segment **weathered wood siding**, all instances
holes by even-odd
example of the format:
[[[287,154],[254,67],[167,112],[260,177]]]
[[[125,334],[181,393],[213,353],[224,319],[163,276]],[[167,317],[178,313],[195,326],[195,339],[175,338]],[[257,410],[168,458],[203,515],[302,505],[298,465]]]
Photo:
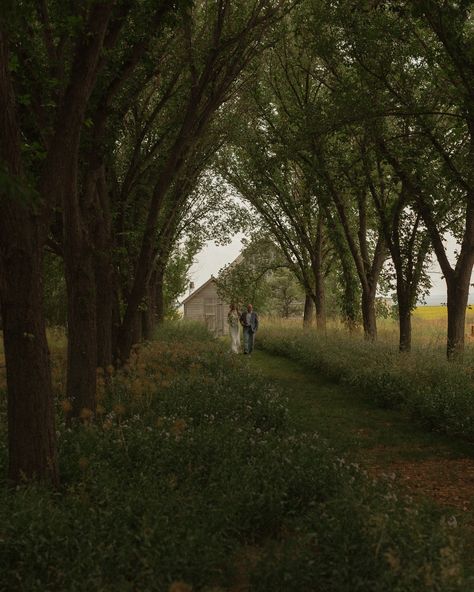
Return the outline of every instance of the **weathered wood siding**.
[[[211,331],[218,335],[227,335],[229,331],[227,320],[228,307],[218,296],[215,284],[211,282],[210,284],[201,289],[196,290],[195,296],[191,295],[184,304],[184,318],[205,323]]]

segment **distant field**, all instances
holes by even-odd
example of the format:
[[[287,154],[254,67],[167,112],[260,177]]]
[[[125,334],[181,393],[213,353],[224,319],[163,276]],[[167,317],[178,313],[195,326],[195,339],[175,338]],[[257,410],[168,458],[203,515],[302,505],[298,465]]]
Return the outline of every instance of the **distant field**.
[[[429,321],[437,321],[441,320],[445,321],[447,318],[447,306],[420,306],[415,309],[413,313],[413,318],[417,319]],[[474,305],[469,305],[466,312],[466,323],[474,323]]]
[[[419,306],[414,310],[413,317],[418,318],[424,320],[443,320],[447,318],[447,306]]]
[[[413,340],[415,344],[437,347],[444,347],[446,337],[447,323],[447,306],[419,306],[413,312],[413,321],[412,325],[413,335]],[[398,341],[398,322],[392,319],[379,319],[378,324],[380,338],[390,341]],[[474,338],[471,334],[471,325],[474,325],[474,306],[469,306],[466,312],[466,331],[467,345],[474,343]]]

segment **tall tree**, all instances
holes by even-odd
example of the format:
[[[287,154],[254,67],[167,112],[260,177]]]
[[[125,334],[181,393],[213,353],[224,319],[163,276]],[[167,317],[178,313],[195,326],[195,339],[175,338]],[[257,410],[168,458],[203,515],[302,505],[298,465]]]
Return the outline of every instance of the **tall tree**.
[[[24,247],[18,248],[21,232],[12,237],[10,233],[15,226],[20,227],[20,218],[1,234],[2,306],[4,321],[4,339],[8,369],[10,476],[16,481],[49,475],[53,483],[58,481],[54,439],[53,411],[48,358],[41,298],[42,251],[54,208],[61,205],[71,191],[75,193],[80,139],[88,103],[96,82],[106,44],[114,39],[114,32],[121,22],[122,9],[116,10],[115,2],[102,1],[91,5],[78,12],[60,3],[8,6],[2,21],[2,50],[1,59],[3,104],[9,114],[2,133],[9,154],[13,154],[15,163],[7,167],[16,175],[21,174],[29,193],[37,196],[36,200],[25,201],[22,207]],[[14,199],[9,186],[5,189],[0,218],[4,221],[10,219]],[[16,264],[11,258],[12,249],[17,249]]]
[[[144,296],[152,270],[156,228],[165,195],[181,171],[187,159],[191,157],[197,145],[221,106],[229,99],[236,82],[257,52],[264,48],[266,30],[284,13],[285,3],[266,0],[244,3],[237,8],[228,0],[222,0],[215,5],[200,2],[189,8],[184,15],[181,24],[181,39],[185,49],[183,66],[186,74],[186,84],[171,139],[162,163],[158,180],[150,201],[139,254],[123,320],[118,337],[118,351],[121,359],[127,359],[133,342],[131,329],[135,315]]]
[[[50,367],[41,296],[42,292],[41,271],[41,242],[34,202],[35,197],[28,185],[21,154],[21,135],[15,95],[10,73],[10,60],[7,33],[0,22],[0,135],[2,139],[0,146],[1,166],[0,173],[0,294],[7,373],[8,397],[8,422],[9,476],[15,483],[25,479],[37,478],[50,481],[56,486],[59,480]]]
[[[413,5],[403,1],[380,5],[373,11],[367,9],[367,2],[360,0],[350,12],[342,2],[334,3],[331,7],[334,37],[339,39],[339,45],[329,69],[339,75],[341,70],[334,63],[343,63],[352,73],[345,87],[345,96],[352,106],[351,121],[357,118],[371,123],[378,118],[389,120],[391,129],[404,129],[402,134],[395,133],[378,139],[379,151],[393,168],[422,218],[447,284],[448,302],[447,356],[454,359],[464,350],[465,314],[474,259],[472,150],[472,86],[468,72],[472,71],[472,51],[473,37],[468,3],[425,1]],[[459,242],[459,251],[454,263],[450,262],[444,241],[447,230]],[[336,84],[339,94],[344,87]]]

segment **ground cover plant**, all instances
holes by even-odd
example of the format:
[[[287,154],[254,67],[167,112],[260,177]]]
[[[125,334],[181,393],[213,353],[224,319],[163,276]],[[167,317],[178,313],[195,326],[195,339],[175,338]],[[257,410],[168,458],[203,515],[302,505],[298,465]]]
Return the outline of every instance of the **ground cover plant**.
[[[361,336],[350,336],[341,331],[328,331],[325,335],[312,330],[304,330],[294,324],[266,323],[259,333],[258,346],[268,351],[295,359],[331,378],[354,388],[354,397],[359,392],[371,397],[378,405],[404,408],[425,422],[431,428],[474,441],[474,411],[472,405],[474,393],[472,364],[448,363],[436,348],[417,348],[410,354],[399,354],[393,344],[381,341],[374,343],[363,340]]]
[[[135,349],[129,364],[118,373],[111,368],[98,371],[99,404],[94,422],[85,409],[82,424],[67,428],[64,421],[69,409],[57,383],[61,474],[63,478],[61,489],[55,492],[32,484],[11,489],[3,482],[0,492],[0,589],[37,591],[128,590],[184,591],[197,590],[286,590],[365,591],[465,590],[457,531],[440,511],[411,501],[385,483],[373,483],[357,466],[336,455],[317,434],[297,434],[291,427],[286,405],[274,387],[249,368],[245,359],[233,357],[200,329],[165,329],[158,340]],[[6,463],[6,449],[1,449],[1,463]]]

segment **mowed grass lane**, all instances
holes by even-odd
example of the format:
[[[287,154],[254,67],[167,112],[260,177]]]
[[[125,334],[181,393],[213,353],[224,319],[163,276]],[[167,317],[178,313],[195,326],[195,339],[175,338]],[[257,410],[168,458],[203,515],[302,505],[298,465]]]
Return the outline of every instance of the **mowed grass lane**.
[[[414,494],[453,508],[453,513],[464,523],[474,525],[473,515],[474,505],[474,444],[429,431],[422,425],[402,411],[377,408],[370,400],[346,387],[337,385],[294,361],[259,350],[254,353],[249,363],[259,372],[282,388],[288,397],[288,404],[293,420],[298,428],[305,431],[316,431],[326,438],[334,449],[341,454],[348,454],[353,461],[359,463],[375,476],[395,479]]]

